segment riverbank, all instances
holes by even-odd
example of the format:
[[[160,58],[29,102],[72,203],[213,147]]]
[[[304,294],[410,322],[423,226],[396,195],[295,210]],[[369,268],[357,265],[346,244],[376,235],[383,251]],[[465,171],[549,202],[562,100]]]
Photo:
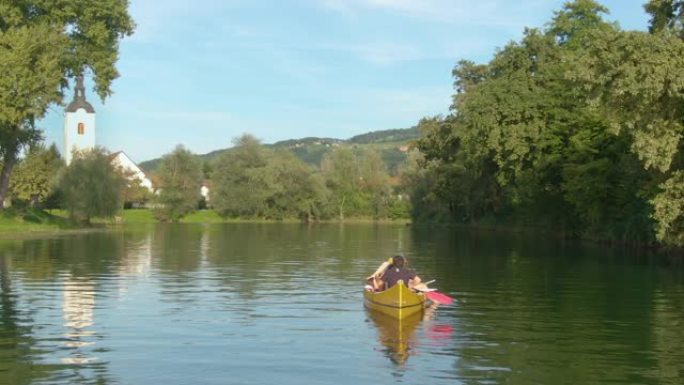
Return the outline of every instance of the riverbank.
[[[220,216],[213,210],[198,210],[181,219],[179,223],[301,223],[302,221],[296,218],[287,218],[276,220],[271,219],[249,218],[225,218]],[[147,209],[129,209],[124,211],[122,216],[112,219],[94,219],[93,223],[118,224],[116,223],[129,224],[133,224],[158,223],[152,211]],[[412,223],[409,219],[376,219],[369,217],[354,217],[348,218],[341,222],[350,224],[359,223],[383,223],[406,224]],[[314,222],[317,223],[340,223],[340,219],[332,219]]]
[[[152,211],[147,209],[134,209],[124,210],[122,215],[112,218],[93,218],[89,226],[75,224],[68,219],[68,214],[62,210],[52,210],[46,211],[34,209],[15,209],[11,208],[3,211],[0,215],[0,237],[4,238],[29,234],[42,234],[84,232],[105,229],[111,227],[129,224],[154,224],[159,223],[154,216]],[[276,220],[235,218],[224,218],[220,216],[213,210],[198,210],[183,218],[179,223],[300,223],[301,221],[295,218]],[[396,220],[365,218],[349,218],[342,221],[347,224],[362,223],[378,223],[409,224],[410,220],[406,219]],[[322,221],[316,223],[341,223],[338,219]]]

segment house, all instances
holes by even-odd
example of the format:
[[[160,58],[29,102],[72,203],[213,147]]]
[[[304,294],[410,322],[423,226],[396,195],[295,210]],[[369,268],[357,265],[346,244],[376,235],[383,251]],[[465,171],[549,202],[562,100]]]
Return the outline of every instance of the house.
[[[129,180],[139,180],[141,186],[147,188],[150,192],[154,192],[154,186],[151,179],[144,170],[133,161],[128,156],[124,151],[119,151],[114,153],[110,154],[110,163],[116,168],[120,169]]]

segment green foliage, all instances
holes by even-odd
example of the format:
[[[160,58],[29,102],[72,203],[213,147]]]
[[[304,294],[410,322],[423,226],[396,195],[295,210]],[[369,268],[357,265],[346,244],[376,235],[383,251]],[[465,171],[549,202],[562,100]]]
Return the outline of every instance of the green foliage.
[[[44,202],[50,195],[54,193],[58,181],[57,177],[64,166],[63,161],[55,145],[47,148],[40,144],[30,148],[26,156],[17,166],[14,171],[10,186],[11,191],[14,198],[24,201],[29,202],[32,206],[40,202]]]
[[[513,42],[497,52],[489,63],[483,65],[461,60],[454,69],[455,85],[451,116],[420,121],[421,136],[415,146],[422,153],[402,170],[403,186],[413,202],[414,218],[438,218],[448,214],[453,220],[471,222],[494,220],[507,223],[542,226],[572,235],[604,239],[650,242],[656,239],[671,244],[682,244],[684,216],[679,199],[684,161],[681,138],[684,132],[684,42],[672,32],[681,24],[681,2],[651,1],[646,7],[654,17],[653,33],[622,31],[613,23],[605,22],[601,17],[609,10],[592,0],[577,0],[565,4],[544,30],[527,29],[519,42]]]
[[[650,0],[644,6],[645,10],[651,15],[650,26],[649,30],[653,33],[668,30],[684,38],[684,1],[678,0]]]
[[[327,186],[330,192],[331,202],[340,220],[344,219],[346,213],[350,212],[354,213],[362,211],[361,208],[363,201],[360,190],[360,172],[357,160],[352,150],[346,147],[340,147],[330,153],[323,159],[321,167]]]
[[[348,145],[360,149],[366,149],[380,153],[387,166],[389,174],[395,175],[399,166],[406,158],[405,152],[400,149],[411,141],[418,138],[419,134],[417,127],[406,129],[398,129],[375,131],[353,137],[347,140],[328,138],[309,137],[305,138],[280,141],[273,144],[263,144],[265,148],[275,151],[284,150],[291,152],[305,163],[315,168],[319,168],[324,157],[338,147]],[[235,147],[227,149],[218,150],[198,156],[210,165],[226,152],[234,151]],[[153,173],[158,167],[160,159],[154,159],[140,163],[140,166]]]
[[[680,247],[684,246],[684,171],[676,171],[670,178],[660,185],[661,191],[653,198],[652,203],[654,207],[654,211],[653,216],[657,223],[656,228],[658,239],[663,242]]]
[[[382,218],[387,217],[392,197],[392,192],[386,166],[380,155],[376,152],[366,149],[356,152],[347,147],[338,147],[324,158],[321,165],[324,180],[330,194],[330,202],[333,210],[341,220],[348,216],[371,216],[375,218]]]
[[[201,161],[192,153],[179,144],[171,153],[162,157],[161,163],[157,174],[160,180],[161,188],[155,200],[156,205],[155,216],[159,221],[177,221],[196,209],[201,198],[200,191],[203,173]]]
[[[320,176],[291,153],[284,151],[273,151],[261,145],[258,140],[248,134],[236,139],[233,151],[224,153],[215,163],[213,177],[212,205],[222,217],[237,217],[275,219],[296,217],[306,221],[320,218],[325,215],[326,191]]]
[[[0,152],[3,158],[3,168],[0,174],[0,201],[4,200],[17,155],[23,147],[39,139],[40,133],[34,126],[34,122],[44,116],[49,106],[60,102],[69,79],[89,69],[93,73],[97,93],[103,99],[111,94],[110,84],[118,75],[115,66],[118,55],[118,43],[121,38],[132,33],[134,25],[127,11],[128,0],[106,0],[86,2],[75,0],[54,1],[50,0],[0,0]]]
[[[108,154],[101,148],[97,148],[91,151],[76,153],[74,158],[63,174],[59,183],[59,187],[62,193],[64,206],[69,213],[71,219],[80,222],[89,223],[92,217],[113,217],[121,207],[121,191],[125,183],[124,177],[114,169],[110,162]]]
[[[419,135],[419,131],[417,127],[413,127],[408,129],[394,129],[375,131],[355,136],[346,141],[353,144],[362,144],[388,142],[401,142],[411,140],[415,138]]]
[[[240,216],[251,217],[263,217],[267,215],[268,208],[267,199],[281,188],[276,185],[275,174],[273,168],[269,166],[269,158],[272,154],[262,146],[257,139],[249,135],[244,135],[234,141],[235,145],[234,150],[223,154],[216,162],[214,166],[213,178],[212,205],[220,215],[234,217]]]
[[[125,207],[129,207],[135,204],[144,204],[151,200],[153,196],[149,189],[142,185],[142,181],[137,177],[134,176],[133,173],[118,169],[122,176],[126,182],[123,186],[121,193],[123,202]]]

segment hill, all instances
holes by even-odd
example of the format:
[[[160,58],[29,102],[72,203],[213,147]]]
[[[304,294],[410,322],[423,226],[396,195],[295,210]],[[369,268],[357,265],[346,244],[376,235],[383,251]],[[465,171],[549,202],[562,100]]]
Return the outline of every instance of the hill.
[[[280,141],[272,144],[265,144],[266,147],[277,149],[285,149],[292,152],[303,161],[318,168],[324,156],[336,146],[346,145],[361,149],[369,148],[375,151],[379,151],[387,166],[390,174],[395,175],[398,167],[406,158],[405,147],[410,141],[417,139],[420,135],[418,127],[405,129],[392,129],[370,132],[345,139],[310,137]],[[232,150],[228,148],[213,151],[199,156],[203,161],[211,162],[225,152]],[[139,163],[142,168],[153,173],[157,168],[161,159],[157,158]]]

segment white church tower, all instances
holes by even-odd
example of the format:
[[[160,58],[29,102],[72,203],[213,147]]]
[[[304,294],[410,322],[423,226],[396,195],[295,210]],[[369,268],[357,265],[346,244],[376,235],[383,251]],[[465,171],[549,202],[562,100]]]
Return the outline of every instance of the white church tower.
[[[64,153],[66,164],[69,165],[73,157],[73,150],[79,151],[90,150],[95,147],[95,111],[91,104],[86,101],[85,90],[83,83],[83,76],[79,75],[77,78],[73,101],[67,107],[65,112],[64,139],[65,140]]]

